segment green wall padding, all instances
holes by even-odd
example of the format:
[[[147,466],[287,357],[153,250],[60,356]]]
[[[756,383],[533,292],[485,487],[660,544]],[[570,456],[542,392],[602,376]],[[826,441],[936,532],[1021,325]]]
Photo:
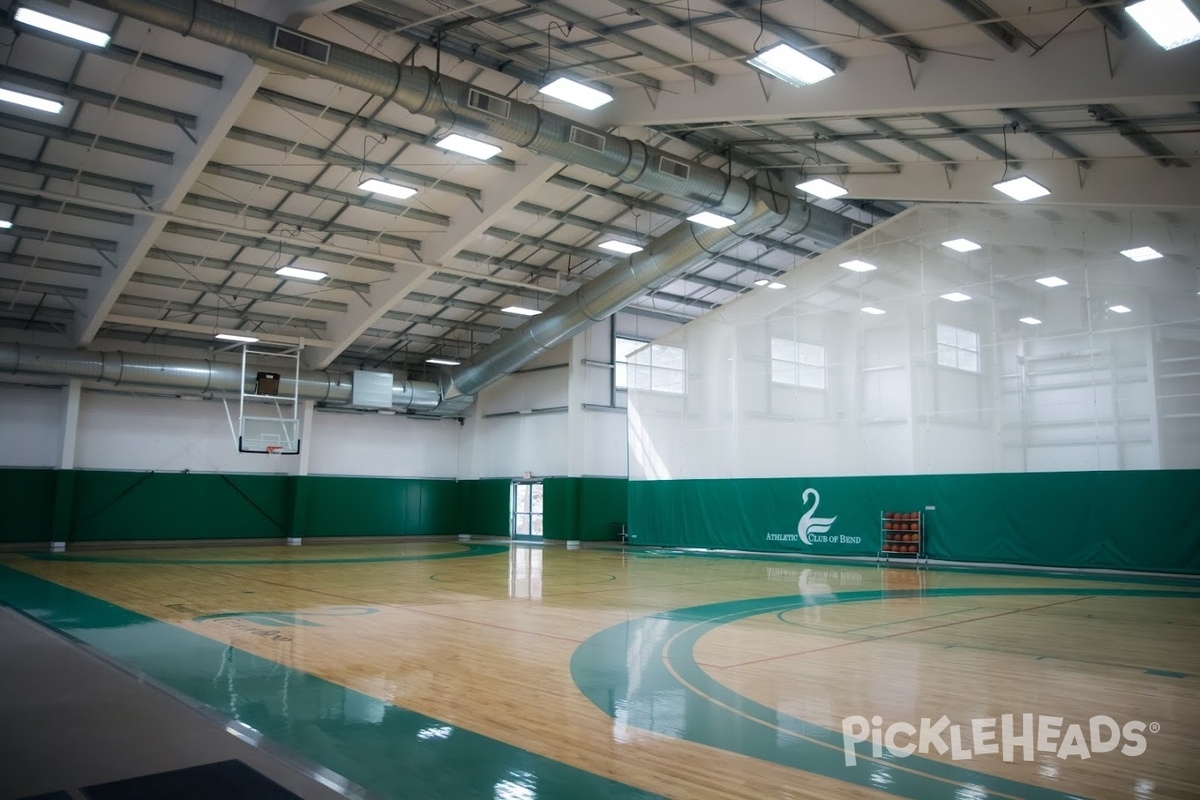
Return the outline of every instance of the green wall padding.
[[[460,503],[459,528],[458,532],[471,535],[510,536],[511,479],[478,479],[458,482]]]
[[[4,509],[0,517],[0,543],[50,542],[55,509],[56,471],[51,469],[29,469],[9,468],[0,470],[0,505]]]
[[[268,538],[286,536],[290,513],[288,476],[231,474],[89,471],[74,471],[75,485],[69,541]]]
[[[298,503],[298,517],[303,513],[303,528],[292,535],[300,536],[361,536],[450,535],[460,532],[460,499],[459,484],[452,480],[306,476],[295,479],[303,501]]]
[[[1200,470],[1151,471],[973,474],[922,476],[629,481],[630,543],[642,545],[682,546],[828,555],[873,555],[878,552],[880,517],[882,511],[921,511],[928,505],[926,550],[933,559],[1069,567],[1200,573]],[[810,528],[809,543],[800,542],[797,532],[804,514],[813,505],[802,497],[806,489],[816,490],[819,503],[809,522],[834,519],[826,532]]]
[[[545,538],[560,540],[601,541],[617,539],[619,527],[627,521],[627,480],[619,478],[579,477],[575,478],[547,478],[543,480],[544,492]]]

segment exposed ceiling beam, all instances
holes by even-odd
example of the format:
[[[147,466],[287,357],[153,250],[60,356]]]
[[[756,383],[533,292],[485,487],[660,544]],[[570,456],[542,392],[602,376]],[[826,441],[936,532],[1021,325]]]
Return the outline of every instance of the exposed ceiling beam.
[[[869,117],[863,117],[858,120],[863,124],[890,140],[898,143],[904,147],[931,161],[945,164],[951,168],[955,166],[949,157],[921,142],[906,137],[903,132],[890,126],[881,120]]]
[[[825,0],[826,3],[876,36],[884,37],[885,42],[906,56],[918,62],[925,61],[926,52],[908,37],[900,34],[892,27],[850,0]]]
[[[939,68],[922,70],[915,92],[907,72],[888,59],[870,58],[853,59],[843,74],[799,90],[777,82],[768,102],[753,74],[724,76],[719,88],[674,86],[677,91],[663,92],[652,102],[635,90],[620,90],[602,123],[609,125],[675,125],[713,121],[774,121],[782,117],[803,120],[826,117],[884,117],[894,114],[948,113],[958,110],[1076,106],[1080,104],[1192,100],[1196,95],[1195,75],[1200,74],[1200,46],[1164,51],[1146,37],[1133,36],[1112,46],[1116,67],[1110,76],[1110,59],[1102,38],[1089,31],[1065,33],[1033,59],[1022,53],[997,53],[992,49],[965,49],[964,56],[938,55]]]
[[[1026,114],[1016,109],[1008,108],[1002,108],[998,111],[1007,119],[1016,125],[1022,130],[1033,135],[1059,153],[1073,160],[1081,167],[1085,169],[1091,166],[1091,161],[1082,152],[1059,136],[1046,130]]]
[[[1009,158],[1007,153],[1000,147],[996,146],[976,133],[972,133],[964,126],[959,125],[946,115],[932,112],[924,115],[927,120],[955,135],[965,142],[991,158],[1003,161],[1008,157],[1008,163],[1017,168],[1021,167],[1020,162]]]
[[[954,9],[967,20],[976,23],[980,30],[1010,52],[1017,51],[1024,36],[1011,23],[998,20],[998,14],[981,0],[942,0],[949,6]]]
[[[1150,157],[1098,160],[1085,172],[1072,160],[1026,161],[1024,173],[1050,189],[1052,194],[1037,201],[1038,205],[1072,204],[1116,207],[1147,206],[1177,207],[1200,206],[1200,185],[1190,170],[1179,169],[1163,170]],[[942,165],[924,162],[906,166],[899,175],[874,175],[858,174],[846,176],[845,183],[853,196],[912,202],[948,202],[1007,203],[1007,198],[991,187],[1002,175],[1002,166],[994,162],[963,162],[949,185]]]
[[[334,345],[318,358],[308,360],[312,367],[323,368],[350,346],[363,332],[427,278],[434,274],[438,266],[451,258],[485,231],[490,230],[493,223],[562,167],[557,161],[530,153],[528,158],[513,171],[484,187],[479,207],[467,201],[451,217],[446,229],[430,235],[422,241],[420,254],[423,269],[414,265],[398,266],[395,274],[384,281],[374,284],[367,300],[359,298],[352,302],[350,311],[336,319],[331,325],[329,338]]]
[[[846,62],[840,56],[817,41],[806,36],[791,26],[782,23],[762,10],[761,3],[756,0],[713,0],[717,5],[724,8],[740,18],[762,28],[780,40],[836,72],[846,69]]]
[[[1119,39],[1125,39],[1129,32],[1128,20],[1121,12],[1119,8],[1114,8],[1110,0],[1078,0],[1080,4],[1089,7],[1090,13],[1102,22],[1109,32]]]
[[[165,330],[201,334],[211,339],[216,331],[214,327],[171,320],[146,318],[121,314],[110,314],[105,320],[105,327],[128,326],[152,330]],[[327,347],[328,343],[316,337],[291,337],[255,331],[254,335],[262,341],[279,344],[302,344],[306,347]]]
[[[1190,167],[1189,163],[1179,157],[1154,136],[1133,121],[1127,118],[1115,106],[1108,104],[1096,104],[1088,107],[1089,114],[1098,120],[1111,126],[1143,153],[1153,156],[1160,165],[1168,167]]]
[[[222,60],[229,66],[222,88],[211,97],[198,117],[194,148],[187,152],[179,153],[175,164],[157,180],[163,190],[155,204],[156,208],[168,214],[175,212],[231,127],[268,74],[268,70],[243,56],[230,53],[222,53]],[[122,292],[129,279],[167,224],[165,215],[139,216],[128,235],[122,238],[116,267],[108,270],[90,295],[74,339],[77,345],[85,345],[91,342],[99,330],[105,317]]]

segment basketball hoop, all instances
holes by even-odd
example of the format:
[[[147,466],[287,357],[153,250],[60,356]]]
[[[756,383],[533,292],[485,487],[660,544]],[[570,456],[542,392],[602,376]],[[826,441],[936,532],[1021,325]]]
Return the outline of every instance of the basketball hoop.
[[[272,445],[267,445],[264,452],[269,456],[273,457],[278,456],[283,452],[283,446],[278,444],[274,444]]]

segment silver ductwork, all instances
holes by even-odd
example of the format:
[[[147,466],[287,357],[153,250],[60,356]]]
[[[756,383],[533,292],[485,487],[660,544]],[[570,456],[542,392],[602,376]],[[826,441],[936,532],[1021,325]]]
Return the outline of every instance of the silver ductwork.
[[[501,96],[422,67],[405,66],[311,36],[212,0],[87,0],[92,4],[175,32],[244,53],[259,62],[297,73],[322,78],[391,100],[412,113],[434,118],[438,123],[466,132],[482,133],[570,164],[582,165],[641,188],[690,202],[732,218],[747,212],[755,202],[754,182],[683,158],[638,141],[598,130],[524,102]],[[825,209],[811,206],[801,229],[808,238],[832,247],[850,238],[852,221]]]
[[[473,394],[545,351],[625,306],[636,297],[742,238],[774,228],[793,235],[801,233],[824,246],[836,246],[854,235],[852,220],[799,200],[771,185],[769,174],[752,181],[671,154],[640,141],[618,136],[420,67],[404,66],[308,35],[212,0],[87,0],[92,4],[188,36],[244,53],[259,62],[293,73],[322,78],[394,101],[412,113],[431,117],[449,128],[490,136],[571,164],[582,165],[638,187],[693,203],[736,220],[735,227],[716,231],[684,223],[654,242],[647,250],[613,266],[609,271],[484,350],[477,362],[454,370],[434,403],[439,414],[458,413],[468,405]],[[321,381],[323,373],[308,373],[316,383],[311,391],[328,393],[328,402],[340,402],[341,390]],[[439,391],[424,388],[422,402]]]
[[[73,378],[118,386],[125,385],[163,388],[198,394],[217,393],[237,393],[243,388],[240,364],[119,352],[93,352],[0,342],[0,373],[21,373]],[[299,398],[336,405],[350,405],[352,397],[352,378],[350,374],[305,370],[299,373],[297,391]],[[437,384],[409,381],[394,381],[392,387],[392,407],[397,410],[431,411],[441,405],[441,392]],[[291,396],[294,382],[290,376],[282,376],[280,390],[281,396]],[[246,376],[245,390],[253,392],[255,376]]]
[[[444,394],[449,398],[473,394],[552,347],[571,338],[594,323],[607,318],[629,302],[629,287],[637,285],[639,293],[667,281],[685,267],[723,250],[742,238],[778,224],[785,218],[785,213],[760,200],[744,220],[729,228],[714,229],[683,223],[660,237],[645,251],[615,265],[598,278],[561,300],[520,328],[507,333],[488,347],[482,360],[453,370]]]

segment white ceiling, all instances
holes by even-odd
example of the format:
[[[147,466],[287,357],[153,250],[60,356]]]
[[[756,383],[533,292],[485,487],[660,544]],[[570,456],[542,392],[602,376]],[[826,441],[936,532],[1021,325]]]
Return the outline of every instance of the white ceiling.
[[[586,167],[560,164],[507,143],[493,165],[446,153],[430,143],[448,130],[383,99],[324,80],[276,73],[235,52],[82,3],[29,0],[28,5],[113,33],[113,44],[103,51],[76,46],[3,23],[0,86],[65,98],[59,115],[0,106],[0,217],[15,224],[0,235],[0,339],[73,346],[211,348],[215,331],[245,331],[280,343],[304,340],[309,365],[403,370],[422,378],[430,355],[467,357],[525,319],[500,311],[509,304],[545,308],[620,260],[594,246],[610,233],[644,243],[679,224],[695,205],[632,187]],[[1200,207],[1200,42],[1165,53],[1127,22],[1120,3],[1053,0],[853,0],[701,0],[662,2],[639,0],[371,0],[352,2],[237,2],[237,6],[378,57],[425,67],[742,176],[767,170],[786,180],[820,174],[848,187],[849,196],[819,205],[854,219],[863,230],[917,202],[988,203],[1005,200],[990,187],[1003,173],[1032,175],[1052,189],[1047,205]],[[754,279],[784,273],[826,248],[803,237],[768,235],[739,245],[632,302],[633,312],[686,321],[755,288]],[[783,38],[844,68],[825,82],[800,90],[760,76],[743,59]],[[617,100],[594,112],[582,112],[536,93],[550,72],[604,84]],[[363,176],[387,176],[421,190],[409,201],[382,200],[356,189]],[[283,264],[323,271],[331,277],[317,284],[275,276]]]

